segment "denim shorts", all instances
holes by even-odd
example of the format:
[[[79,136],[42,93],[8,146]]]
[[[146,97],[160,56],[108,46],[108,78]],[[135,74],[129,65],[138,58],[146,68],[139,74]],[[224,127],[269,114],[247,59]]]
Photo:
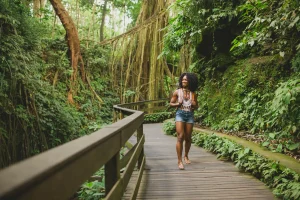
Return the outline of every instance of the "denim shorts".
[[[190,111],[186,111],[179,109],[176,111],[175,122],[179,121],[182,122],[190,123],[194,123],[194,112]]]

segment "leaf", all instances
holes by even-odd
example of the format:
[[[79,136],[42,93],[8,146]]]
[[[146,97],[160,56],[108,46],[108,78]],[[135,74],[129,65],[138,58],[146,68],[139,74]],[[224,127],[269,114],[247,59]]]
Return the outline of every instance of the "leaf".
[[[284,57],[285,53],[286,52],[281,52],[279,53],[281,57]]]
[[[271,142],[266,141],[261,145],[264,147],[268,146],[270,143]]]
[[[276,23],[276,20],[275,20],[271,22],[270,27],[274,27]]]
[[[276,135],[275,133],[270,133],[269,136],[270,138],[274,139]]]
[[[285,96],[284,100],[285,104],[289,105],[288,104],[290,103],[291,93],[288,92]]]
[[[297,129],[297,127],[295,126],[292,127],[292,132],[295,133]]]
[[[251,151],[250,150],[249,148],[245,148],[244,153],[247,154]]]
[[[294,20],[288,27],[289,28],[295,27],[293,26],[298,22],[299,18],[299,16],[297,16]]]
[[[282,144],[279,144],[277,147],[276,152],[282,152]]]
[[[106,194],[102,193],[95,193],[91,196],[104,196]]]
[[[300,143],[293,143],[295,144],[288,145],[287,148],[292,151],[300,147]]]
[[[252,47],[254,44],[254,40],[252,40],[247,43]]]

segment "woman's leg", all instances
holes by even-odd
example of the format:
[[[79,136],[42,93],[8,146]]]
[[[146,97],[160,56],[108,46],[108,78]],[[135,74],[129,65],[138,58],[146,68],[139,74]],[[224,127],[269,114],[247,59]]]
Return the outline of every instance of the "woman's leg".
[[[178,165],[179,169],[183,169],[184,168],[182,162],[182,154],[183,148],[184,134],[184,130],[185,122],[177,121],[176,124],[177,139],[176,148],[178,159]]]
[[[185,135],[184,141],[185,139],[185,152],[184,159],[186,164],[190,164],[191,163],[188,157],[188,154],[191,146],[192,138],[191,140],[193,128],[193,123],[186,123],[185,126],[185,132],[184,137]]]

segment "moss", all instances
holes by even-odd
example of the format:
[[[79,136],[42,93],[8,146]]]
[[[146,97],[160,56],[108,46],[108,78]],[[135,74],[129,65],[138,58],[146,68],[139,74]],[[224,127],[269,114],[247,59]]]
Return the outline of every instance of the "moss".
[[[234,109],[237,104],[243,104],[242,101],[248,94],[255,90],[260,95],[267,93],[274,92],[279,81],[284,77],[282,64],[273,56],[264,56],[241,60],[227,68],[224,73],[220,72],[216,73],[213,78],[207,79],[199,93],[199,97],[200,111],[206,119],[206,124],[220,128],[220,123],[234,113]]]

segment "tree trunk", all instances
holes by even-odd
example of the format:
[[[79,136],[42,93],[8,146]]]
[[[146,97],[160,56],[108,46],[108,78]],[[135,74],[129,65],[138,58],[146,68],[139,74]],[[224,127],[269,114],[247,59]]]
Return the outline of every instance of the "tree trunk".
[[[191,64],[191,57],[190,46],[187,42],[185,45],[184,44],[180,51],[180,55],[179,66],[180,66],[177,71],[177,74],[182,74],[180,73],[187,72],[189,68],[189,67]]]
[[[46,0],[33,0],[33,10],[34,16],[38,18],[42,18],[43,16],[43,12],[42,14],[41,9],[43,9],[44,8],[46,4]]]
[[[168,7],[168,1],[163,1],[149,0],[143,2],[142,11],[141,11],[136,24],[140,24],[149,19],[153,17],[153,21],[147,30],[146,38],[139,38],[139,43],[144,43],[145,49],[141,49],[143,50],[144,59],[141,60],[142,72],[143,72],[141,77],[143,82],[138,81],[137,86],[140,90],[137,95],[135,99],[137,100],[142,97],[138,94],[143,94],[142,98],[149,100],[157,99],[163,97],[162,90],[163,85],[161,85],[161,81],[164,77],[164,71],[163,71],[165,63],[163,59],[157,59],[158,55],[160,55],[162,51],[163,34],[163,30],[167,24],[168,13],[164,10]]]
[[[88,27],[88,32],[86,44],[86,48],[88,49],[89,45],[89,43],[91,32],[95,31],[94,30],[93,26],[94,24],[94,18],[96,5],[94,4],[93,3],[92,12],[92,23],[89,22]],[[92,41],[94,41],[94,38],[92,38]]]
[[[66,39],[68,44],[69,52],[69,56],[71,64],[71,66],[73,70],[70,80],[70,86],[68,94],[68,100],[70,103],[74,103],[73,96],[75,92],[74,90],[77,77],[78,66],[78,62],[80,59],[81,63],[81,73],[83,81],[85,81],[85,76],[83,63],[80,51],[80,43],[77,30],[73,21],[66,10],[65,9],[60,0],[50,0],[51,3],[56,13],[59,17],[66,31]]]
[[[107,4],[108,0],[105,0],[104,3],[102,11],[102,16],[100,28],[100,42],[104,40],[104,34],[105,20],[107,9]]]
[[[53,16],[54,14],[53,24],[51,37],[53,38],[55,34],[55,30],[57,18],[57,16],[54,10],[53,13],[54,11]]]

